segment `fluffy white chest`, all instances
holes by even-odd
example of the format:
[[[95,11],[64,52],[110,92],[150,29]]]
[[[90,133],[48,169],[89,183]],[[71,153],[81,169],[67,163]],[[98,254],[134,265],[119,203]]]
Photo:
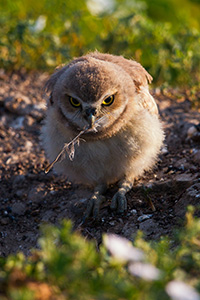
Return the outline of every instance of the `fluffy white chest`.
[[[138,146],[136,142],[132,137],[128,139],[127,137],[120,134],[119,135],[104,140],[90,141],[85,142],[81,140],[79,146],[75,144],[75,152],[74,157],[72,161],[70,161],[67,154],[65,159],[57,164],[55,170],[64,174],[68,177],[69,181],[70,180],[74,182],[92,185],[95,185],[102,182],[106,182],[107,184],[115,182],[123,177],[126,171],[129,167],[130,161],[137,152],[138,150]]]
[[[160,123],[157,117],[151,115],[146,111],[134,116],[125,127],[112,137],[100,140],[89,141],[85,141],[80,140],[80,144],[75,146],[75,153],[74,158],[71,162],[66,152],[65,159],[55,164],[54,168],[56,172],[65,175],[70,182],[95,186],[102,183],[111,184],[126,177],[132,180],[143,173],[144,170],[148,170],[153,166],[163,140],[163,135]],[[43,143],[49,160],[53,161],[63,148],[64,144],[70,142],[74,137],[66,126],[60,122],[51,122],[56,119],[53,111],[50,110],[47,116],[46,123],[43,129]]]

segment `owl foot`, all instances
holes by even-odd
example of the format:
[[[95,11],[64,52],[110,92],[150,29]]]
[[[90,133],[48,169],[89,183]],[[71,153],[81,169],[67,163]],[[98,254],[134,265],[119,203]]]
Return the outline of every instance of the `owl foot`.
[[[94,219],[98,219],[100,207],[101,204],[105,198],[104,196],[100,195],[96,195],[94,194],[89,200],[87,206],[86,211],[84,215],[84,220],[88,219],[91,216],[93,216]]]
[[[112,199],[111,204],[110,206],[112,210],[116,210],[118,212],[116,213],[123,214],[127,209],[127,203],[126,196],[125,196],[127,192],[131,189],[133,185],[132,181],[130,181],[125,179],[120,182],[119,183],[119,189],[115,194]]]
[[[111,203],[110,207],[112,210],[116,210],[118,212],[116,213],[123,214],[127,209],[127,202],[126,197],[123,192],[118,191],[113,197]]]
[[[94,219],[98,219],[100,207],[101,204],[105,198],[102,194],[106,191],[107,187],[107,186],[103,184],[98,186],[97,186],[94,191],[94,193],[90,199],[89,200],[87,206],[86,211],[83,218],[83,222],[84,222],[91,216],[93,216]]]

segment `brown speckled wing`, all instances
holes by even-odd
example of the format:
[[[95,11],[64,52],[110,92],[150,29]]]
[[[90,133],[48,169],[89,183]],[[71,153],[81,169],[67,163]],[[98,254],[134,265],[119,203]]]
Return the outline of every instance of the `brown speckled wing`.
[[[141,87],[141,88],[138,94],[138,100],[141,106],[146,109],[152,114],[158,114],[158,108],[156,103],[154,99],[149,92],[147,87]]]

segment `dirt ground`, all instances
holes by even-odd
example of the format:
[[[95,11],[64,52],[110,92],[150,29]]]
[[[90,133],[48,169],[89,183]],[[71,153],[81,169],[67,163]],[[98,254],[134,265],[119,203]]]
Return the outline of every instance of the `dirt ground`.
[[[7,74],[0,69],[0,204],[0,255],[5,256],[22,250],[28,256],[32,247],[37,247],[37,241],[40,234],[40,226],[45,223],[59,224],[60,220],[67,218],[72,220],[75,229],[79,230],[85,237],[96,240],[97,245],[101,243],[103,233],[107,232],[119,234],[132,240],[138,229],[142,230],[148,239],[157,239],[161,236],[168,235],[178,226],[182,226],[187,205],[192,204],[197,206],[200,202],[200,116],[198,111],[192,109],[192,105],[185,93],[181,94],[176,90],[163,93],[158,89],[152,90],[159,106],[161,117],[163,121],[166,135],[165,146],[162,150],[157,165],[153,171],[146,174],[136,182],[134,188],[127,194],[128,204],[128,212],[124,215],[117,215],[110,210],[109,205],[116,186],[111,187],[106,194],[107,201],[102,204],[98,223],[91,219],[83,225],[82,220],[87,201],[93,191],[81,186],[73,186],[64,179],[57,176],[51,170],[48,175],[43,172],[48,163],[46,159],[39,140],[41,126],[45,115],[45,96],[43,87],[48,75],[35,73],[27,75],[23,74]],[[148,198],[153,201],[156,211],[152,211],[148,203]]]

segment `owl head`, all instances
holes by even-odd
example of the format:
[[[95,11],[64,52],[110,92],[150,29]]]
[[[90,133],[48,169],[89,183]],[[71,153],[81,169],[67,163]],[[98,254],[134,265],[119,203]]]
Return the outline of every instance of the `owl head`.
[[[74,60],[66,66],[63,67],[53,74],[47,83],[47,90],[51,92],[49,104],[55,108],[61,116],[62,122],[66,122],[67,126],[70,126],[73,131],[80,131],[87,127],[92,128],[97,124],[95,132],[90,131],[88,135],[97,137],[109,135],[109,129],[116,132],[120,129],[121,123],[129,119],[130,110],[137,109],[136,100],[141,85],[146,85],[152,78],[141,65],[134,61],[127,60],[122,57],[106,54],[102,54],[95,52]]]

